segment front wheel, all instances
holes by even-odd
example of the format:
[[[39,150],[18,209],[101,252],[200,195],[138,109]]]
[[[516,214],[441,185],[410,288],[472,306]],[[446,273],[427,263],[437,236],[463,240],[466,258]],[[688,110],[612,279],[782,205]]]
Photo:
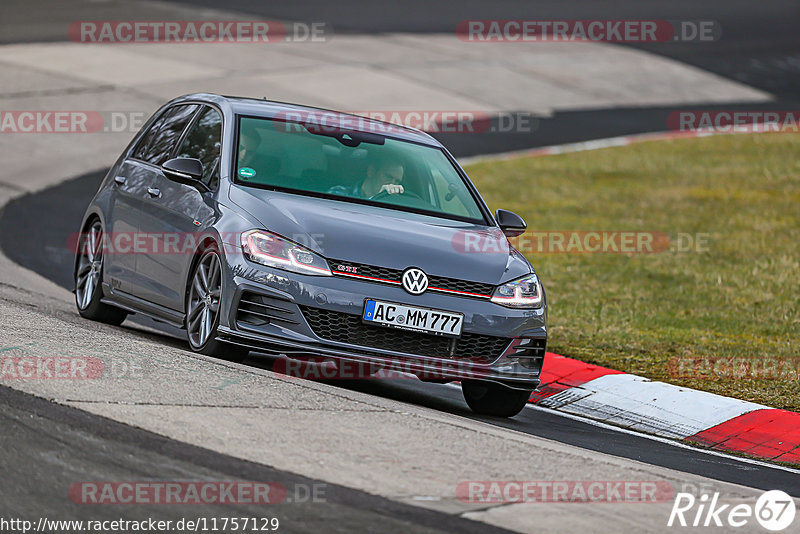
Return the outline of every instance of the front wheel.
[[[462,386],[462,393],[469,407],[477,414],[501,417],[512,417],[520,413],[527,403],[533,390],[519,390],[506,387],[495,383],[475,381],[463,381]]]
[[[113,325],[120,325],[127,316],[127,311],[102,303],[103,293],[101,285],[103,274],[104,259],[103,254],[103,230],[102,223],[98,220],[94,220],[87,230],[81,234],[77,254],[76,265],[74,274],[76,306],[80,315],[85,318]]]
[[[216,248],[212,246],[203,251],[192,272],[186,298],[186,314],[185,323],[189,344],[192,350],[202,354],[220,357],[232,361],[240,362],[248,355],[248,349],[220,342],[215,339],[220,318],[222,287],[222,273],[220,256]]]

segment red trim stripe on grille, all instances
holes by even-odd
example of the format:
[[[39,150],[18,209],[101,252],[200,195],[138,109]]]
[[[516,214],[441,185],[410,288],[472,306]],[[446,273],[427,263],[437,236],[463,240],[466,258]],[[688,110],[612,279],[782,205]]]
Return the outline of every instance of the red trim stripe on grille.
[[[343,276],[380,282],[395,285],[401,285],[401,281],[398,281],[350,273],[338,270],[332,270],[333,274]],[[489,299],[492,295],[481,294],[463,291],[434,287],[429,285],[428,290],[429,290],[447,293],[452,293],[460,295]]]
[[[484,298],[491,298],[491,296],[489,295],[474,293],[462,291],[448,289],[433,287],[429,286],[429,290],[445,292],[449,293],[453,293],[470,296]]]
[[[397,285],[401,285],[401,282],[397,281],[379,278],[362,275],[354,274],[336,270],[331,271],[337,275],[345,276],[376,281]]]

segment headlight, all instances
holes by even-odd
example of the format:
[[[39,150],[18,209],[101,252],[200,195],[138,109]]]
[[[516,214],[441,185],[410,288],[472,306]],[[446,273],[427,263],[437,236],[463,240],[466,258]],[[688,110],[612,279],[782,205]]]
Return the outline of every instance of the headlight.
[[[507,283],[496,288],[490,301],[511,308],[538,308],[542,306],[543,302],[543,292],[540,281],[535,273]]]
[[[317,254],[301,246],[272,233],[260,230],[252,230],[242,233],[241,240],[244,255],[247,259],[260,264],[293,272],[304,274],[328,276],[332,275],[326,260]]]

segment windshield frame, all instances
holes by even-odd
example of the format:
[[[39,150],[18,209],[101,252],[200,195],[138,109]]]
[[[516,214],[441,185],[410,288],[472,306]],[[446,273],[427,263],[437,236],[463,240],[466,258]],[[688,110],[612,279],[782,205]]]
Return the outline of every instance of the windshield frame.
[[[374,201],[369,199],[364,199],[320,192],[309,191],[281,186],[240,181],[237,173],[239,154],[239,136],[241,128],[241,119],[245,118],[287,123],[301,124],[275,117],[236,113],[235,121],[230,174],[233,185],[249,188],[277,191],[286,193],[370,206],[450,220],[486,226],[496,226],[494,218],[474,185],[460,166],[448,151],[444,147],[381,133],[381,137],[404,143],[427,147],[441,152],[460,178],[483,217],[479,219],[436,211]]]

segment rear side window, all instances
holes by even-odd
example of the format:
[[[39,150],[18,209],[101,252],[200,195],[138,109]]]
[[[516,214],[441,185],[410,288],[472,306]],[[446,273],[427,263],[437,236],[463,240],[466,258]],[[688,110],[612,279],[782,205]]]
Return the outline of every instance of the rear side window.
[[[178,152],[178,157],[186,157],[199,159],[203,164],[203,182],[212,189],[216,187],[217,168],[220,152],[222,129],[222,117],[218,111],[206,106],[200,117],[192,126]]]
[[[198,107],[196,104],[173,106],[164,112],[156,121],[140,141],[133,153],[134,158],[159,166],[167,160],[186,126]]]

